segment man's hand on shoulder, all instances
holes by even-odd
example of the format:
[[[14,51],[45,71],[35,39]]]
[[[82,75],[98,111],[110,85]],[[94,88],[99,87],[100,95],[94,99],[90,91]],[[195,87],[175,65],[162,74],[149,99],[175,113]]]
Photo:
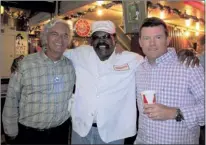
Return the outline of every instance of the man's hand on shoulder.
[[[178,58],[181,63],[185,63],[185,64],[187,67],[192,66],[190,67],[199,66],[199,59],[196,54],[197,54],[194,49],[189,48],[191,49],[182,49],[177,52]]]

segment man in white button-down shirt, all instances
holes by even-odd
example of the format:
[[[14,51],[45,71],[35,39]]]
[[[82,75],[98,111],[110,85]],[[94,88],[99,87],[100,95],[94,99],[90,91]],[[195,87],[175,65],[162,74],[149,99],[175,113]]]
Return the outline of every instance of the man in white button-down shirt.
[[[72,136],[72,144],[103,144],[107,143],[112,144],[124,144],[124,138],[134,136],[136,133],[136,106],[135,83],[135,75],[136,69],[142,59],[141,55],[127,51],[125,51],[120,54],[115,54],[116,42],[116,33],[114,24],[110,21],[95,21],[92,25],[91,45],[84,45],[71,50],[66,51],[64,55],[72,60],[74,66],[76,71],[76,90],[72,101],[71,109],[73,129]]]

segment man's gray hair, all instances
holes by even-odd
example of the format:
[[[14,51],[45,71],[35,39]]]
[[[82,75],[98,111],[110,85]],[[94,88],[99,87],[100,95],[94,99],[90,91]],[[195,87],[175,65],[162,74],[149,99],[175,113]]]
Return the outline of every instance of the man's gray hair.
[[[64,24],[68,29],[69,31],[68,37],[69,43],[68,45],[69,47],[73,36],[73,31],[72,26],[65,21],[65,20],[58,19],[54,19],[50,21],[46,24],[44,26],[43,30],[40,35],[41,45],[42,43],[42,47],[44,50],[47,46],[47,36],[50,29],[52,28],[58,23]]]

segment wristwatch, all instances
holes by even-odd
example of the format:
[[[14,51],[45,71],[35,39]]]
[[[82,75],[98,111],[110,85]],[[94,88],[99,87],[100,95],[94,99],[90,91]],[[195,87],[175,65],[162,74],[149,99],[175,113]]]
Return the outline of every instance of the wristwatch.
[[[183,119],[184,121],[184,117],[180,109],[178,107],[176,110],[176,115],[175,120],[178,122],[182,121]]]

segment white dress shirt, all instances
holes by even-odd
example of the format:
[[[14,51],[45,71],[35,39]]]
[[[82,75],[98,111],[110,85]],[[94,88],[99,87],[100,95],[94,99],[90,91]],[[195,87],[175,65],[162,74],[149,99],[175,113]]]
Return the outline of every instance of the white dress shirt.
[[[136,134],[136,105],[135,82],[135,73],[138,65],[143,59],[141,56],[133,52],[125,51],[120,54],[113,53],[109,59],[105,61],[101,61],[94,51],[92,46],[85,45],[74,49],[66,51],[64,54],[67,57],[72,60],[74,66],[76,71],[76,88],[71,109],[72,120],[73,126],[73,130],[78,133],[81,137],[85,137],[89,132],[94,121],[94,116],[97,124],[99,133],[102,140],[107,143],[113,141],[126,138],[132,136]]]

